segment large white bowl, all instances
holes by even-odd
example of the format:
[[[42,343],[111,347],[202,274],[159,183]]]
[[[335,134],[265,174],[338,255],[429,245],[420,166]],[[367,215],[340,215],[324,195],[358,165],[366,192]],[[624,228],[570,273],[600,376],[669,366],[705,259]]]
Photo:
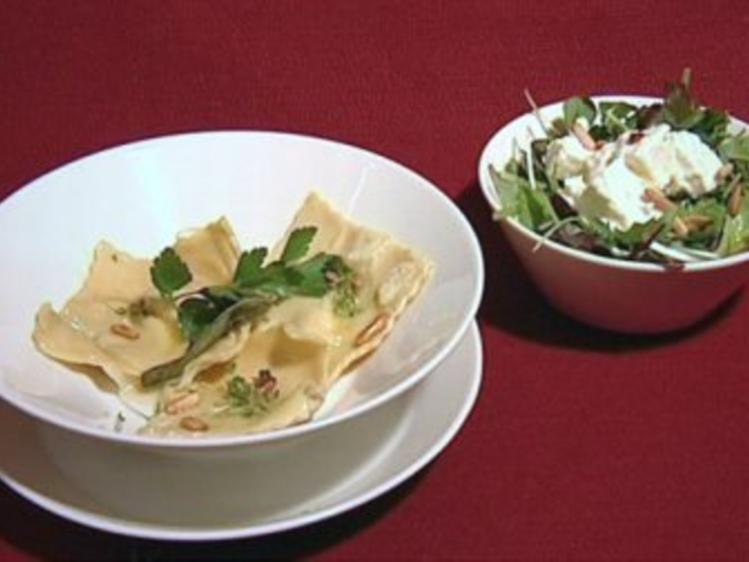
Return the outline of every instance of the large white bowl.
[[[483,264],[478,242],[468,222],[451,201],[426,179],[390,160],[361,149],[321,139],[281,133],[236,131],[186,134],[148,140],[110,149],[73,162],[34,181],[0,204],[0,261],[5,271],[0,309],[0,395],[15,406],[45,421],[92,436],[138,446],[166,448],[199,448],[244,445],[295,437],[351,418],[386,402],[414,385],[438,365],[458,343],[476,312],[483,288]],[[272,243],[280,237],[297,207],[314,188],[358,221],[384,231],[425,253],[437,265],[434,278],[375,355],[334,387],[322,409],[310,423],[265,434],[197,439],[167,439],[133,434],[139,418],[127,413],[123,432],[113,431],[117,412],[125,411],[114,395],[100,390],[87,377],[72,372],[36,352],[30,339],[36,307],[50,298],[57,307],[78,288],[85,276],[95,243],[104,238],[137,255],[152,256],[171,242],[177,232],[227,215],[244,247]]]
[[[741,287],[749,276],[749,252],[709,262],[687,264],[682,270],[667,269],[657,264],[626,261],[594,255],[551,241],[541,242],[540,236],[513,219],[504,219],[499,222],[504,233],[534,282],[552,305],[571,316],[588,324],[616,331],[632,333],[654,333],[670,331],[689,326],[705,317]],[[528,113],[515,119],[495,133],[484,148],[479,161],[479,179],[483,194],[492,209],[500,209],[499,199],[488,171],[490,163],[499,169],[505,166],[511,157],[513,141],[517,140],[522,148],[527,146],[531,134],[540,139],[544,134],[535,117]],[[624,101],[637,105],[649,104],[660,100],[651,97],[611,95],[592,98],[598,101]],[[547,123],[562,113],[562,101],[542,107],[539,111]],[[747,127],[747,123],[734,119],[733,127]]]

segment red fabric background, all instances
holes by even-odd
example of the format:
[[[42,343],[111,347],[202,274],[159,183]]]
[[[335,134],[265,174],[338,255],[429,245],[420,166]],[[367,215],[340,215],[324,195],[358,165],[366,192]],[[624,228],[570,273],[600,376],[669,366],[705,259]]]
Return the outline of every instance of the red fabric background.
[[[4,489],[0,491],[0,560],[237,559],[274,556],[334,559],[368,558],[645,559],[749,558],[749,345],[749,302],[740,296],[712,320],[683,334],[661,338],[618,337],[582,327],[558,315],[539,299],[492,223],[477,191],[475,165],[482,145],[496,128],[526,108],[521,90],[528,86],[540,103],[577,93],[610,92],[660,94],[662,84],[690,64],[701,99],[749,118],[749,5],[745,2],[420,1],[402,2],[201,2],[184,0],[104,2],[2,1],[0,11],[0,197],[8,194],[33,178],[76,157],[126,141],[181,131],[224,128],[275,129],[315,134],[360,145],[400,161],[427,176],[457,201],[480,233],[488,265],[486,292],[480,318],[486,349],[485,380],[478,406],[458,438],[432,466],[400,489],[366,507],[311,528],[259,540],[183,546],[122,538],[84,529],[42,512]]]

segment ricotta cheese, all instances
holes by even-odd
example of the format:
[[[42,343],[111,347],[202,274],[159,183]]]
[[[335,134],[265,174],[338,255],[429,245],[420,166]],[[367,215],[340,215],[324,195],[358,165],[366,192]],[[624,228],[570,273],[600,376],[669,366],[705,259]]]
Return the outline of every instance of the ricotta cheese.
[[[600,219],[613,228],[624,231],[639,223],[644,223],[661,216],[662,212],[644,198],[647,189],[657,189],[669,196],[684,195],[696,198],[717,188],[717,176],[722,164],[717,155],[696,135],[687,131],[674,131],[667,125],[659,125],[641,132],[626,132],[613,142],[602,143],[594,150],[587,150],[573,134],[551,142],[546,157],[547,173],[562,183],[561,196],[584,217]]]

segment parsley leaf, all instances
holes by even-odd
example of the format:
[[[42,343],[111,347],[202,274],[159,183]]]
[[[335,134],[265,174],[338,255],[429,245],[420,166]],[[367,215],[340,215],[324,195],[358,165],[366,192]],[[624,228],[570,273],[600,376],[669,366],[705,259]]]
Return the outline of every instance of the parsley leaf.
[[[275,304],[279,302],[278,298],[271,295],[255,295],[252,297],[244,298],[221,311],[210,324],[203,325],[185,354],[179,358],[151,368],[141,374],[141,383],[143,387],[152,387],[180,376],[187,365],[210,348],[231,330],[260,318]]]
[[[221,311],[217,306],[215,302],[207,299],[195,298],[189,298],[180,303],[178,310],[178,318],[183,335],[191,342],[198,340],[201,335],[210,323],[214,321]]]
[[[154,261],[150,269],[151,277],[153,283],[165,299],[171,299],[174,292],[180,289],[189,283],[192,279],[192,275],[187,265],[179,256],[173,248],[167,246]]]
[[[300,283],[301,279],[299,273],[292,268],[279,261],[270,264],[263,269],[257,279],[250,285],[239,286],[238,291],[245,296],[257,293],[272,294],[280,298],[286,298],[293,294],[293,288]]]
[[[299,283],[294,288],[294,294],[301,296],[314,297],[321,297],[326,294],[330,284],[327,275],[329,270],[339,268],[339,263],[343,261],[340,257],[321,253],[299,265],[296,270],[300,275]]]
[[[262,266],[267,256],[268,252],[267,248],[262,247],[256,248],[249,252],[243,252],[240,257],[234,276],[234,282],[240,285],[251,285],[259,280],[262,272]]]
[[[280,261],[286,264],[290,264],[300,260],[306,255],[317,232],[317,228],[310,226],[297,229],[290,234],[282,253]]]
[[[199,292],[200,295],[212,301],[219,308],[223,309],[241,299],[241,291],[233,285],[227,285],[225,286],[211,286],[203,288]]]

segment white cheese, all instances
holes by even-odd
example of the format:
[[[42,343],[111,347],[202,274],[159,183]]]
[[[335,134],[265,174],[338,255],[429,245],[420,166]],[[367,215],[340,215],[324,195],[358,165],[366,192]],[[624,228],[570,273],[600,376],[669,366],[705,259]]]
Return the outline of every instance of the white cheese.
[[[563,183],[562,195],[582,216],[600,219],[613,228],[626,231],[636,223],[644,223],[660,216],[661,212],[643,198],[647,188],[660,189],[668,195],[684,193],[694,198],[717,188],[717,175],[722,163],[717,155],[694,134],[686,131],[673,131],[666,125],[660,125],[641,133],[624,133],[616,141],[604,144],[595,150],[588,150],[572,135],[551,142],[546,155],[547,173]]]
[[[584,148],[577,138],[571,135],[554,141],[549,145],[547,153],[547,163],[549,167],[549,173],[558,179],[565,179],[581,175],[583,172],[584,165],[592,153]]]
[[[629,169],[621,157],[613,157],[609,165],[586,170],[582,177],[586,187],[578,197],[576,202],[579,212],[585,216],[605,218],[611,226],[624,230],[629,229],[635,223],[644,223],[661,215],[650,202],[643,201],[647,183]]]
[[[684,193],[692,197],[697,197],[715,189],[717,185],[716,176],[722,164],[717,155],[694,134],[687,131],[673,131],[666,125],[660,125],[650,130],[638,143],[632,144],[626,155],[627,165],[648,181],[656,185],[669,195]]]

